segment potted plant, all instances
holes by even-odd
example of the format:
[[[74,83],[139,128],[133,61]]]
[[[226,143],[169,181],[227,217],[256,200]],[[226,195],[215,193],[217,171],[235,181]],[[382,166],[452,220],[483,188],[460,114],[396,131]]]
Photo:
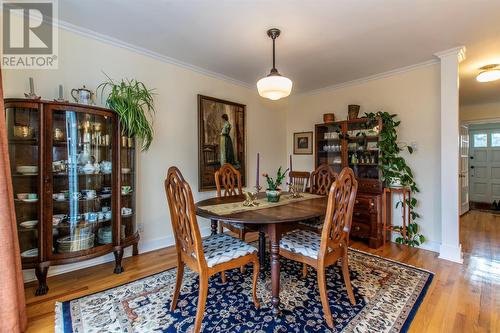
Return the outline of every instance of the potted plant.
[[[119,82],[115,82],[110,77],[107,81],[102,83],[98,86],[97,90],[101,89],[101,96],[104,96],[104,90],[108,88],[110,91],[106,101],[107,106],[118,114],[122,128],[122,145],[127,145],[131,146],[133,138],[138,138],[142,140],[141,150],[148,150],[152,142],[154,133],[152,123],[155,110],[153,100],[153,90],[146,87],[143,82],[138,81],[134,79],[123,79]]]
[[[402,236],[403,231],[401,226],[394,227],[394,230],[402,234],[395,241],[401,244],[405,244],[411,246],[418,246],[425,242],[425,238],[420,232],[420,228],[416,220],[421,216],[415,211],[418,201],[414,194],[419,192],[412,170],[401,155],[401,152],[406,151],[411,154],[413,153],[413,147],[398,142],[397,129],[401,122],[395,119],[398,115],[380,111],[376,113],[366,113],[365,116],[368,120],[367,127],[373,127],[378,123],[378,119],[381,119],[383,124],[378,145],[380,152],[379,168],[382,174],[382,179],[388,187],[408,187],[413,194],[411,199],[406,199],[406,203],[411,211],[410,215],[411,221],[406,230],[406,237]],[[395,207],[400,207],[403,202],[399,201]]]
[[[271,177],[266,173],[263,174],[264,177],[266,177],[267,184],[266,195],[268,202],[278,202],[280,198],[281,193],[281,189],[280,187],[288,171],[288,169],[286,169],[283,173],[282,171],[282,167],[280,166],[277,172],[276,179],[274,179]]]

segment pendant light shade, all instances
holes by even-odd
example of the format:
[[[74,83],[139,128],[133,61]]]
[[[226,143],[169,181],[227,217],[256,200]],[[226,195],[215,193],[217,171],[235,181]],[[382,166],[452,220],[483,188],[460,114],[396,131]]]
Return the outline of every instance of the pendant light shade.
[[[280,30],[274,28],[267,31],[268,36],[272,38],[273,42],[273,67],[269,75],[261,79],[257,83],[257,88],[260,96],[273,100],[277,100],[289,96],[291,92],[293,84],[290,79],[281,75],[275,67],[275,40],[280,34]]]

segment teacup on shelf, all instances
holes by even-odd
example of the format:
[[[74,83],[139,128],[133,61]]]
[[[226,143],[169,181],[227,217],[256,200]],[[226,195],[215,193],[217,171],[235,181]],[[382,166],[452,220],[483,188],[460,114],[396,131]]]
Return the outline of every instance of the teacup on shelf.
[[[127,185],[123,185],[122,187],[121,185],[121,193],[122,195],[126,195],[132,192],[132,190],[131,186]]]
[[[122,206],[121,211],[122,216],[127,216],[132,214],[132,208],[124,207],[123,208]]]

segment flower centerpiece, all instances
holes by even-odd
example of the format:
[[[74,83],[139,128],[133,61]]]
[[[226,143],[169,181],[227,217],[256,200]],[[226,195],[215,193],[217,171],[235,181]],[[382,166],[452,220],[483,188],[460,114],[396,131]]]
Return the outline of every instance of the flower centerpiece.
[[[283,173],[282,171],[282,167],[280,166],[277,172],[276,179],[274,179],[271,177],[266,173],[263,174],[264,177],[266,177],[267,184],[266,195],[268,202],[278,202],[280,198],[281,193],[281,189],[280,187],[282,183],[285,178],[285,176],[288,171],[288,169],[286,169]]]

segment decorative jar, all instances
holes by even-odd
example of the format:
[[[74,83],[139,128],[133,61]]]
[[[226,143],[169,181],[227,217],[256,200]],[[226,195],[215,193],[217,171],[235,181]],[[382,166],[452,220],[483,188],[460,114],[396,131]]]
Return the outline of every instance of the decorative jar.
[[[266,190],[266,195],[268,202],[278,202],[280,198],[281,192],[282,191],[276,190]]]

